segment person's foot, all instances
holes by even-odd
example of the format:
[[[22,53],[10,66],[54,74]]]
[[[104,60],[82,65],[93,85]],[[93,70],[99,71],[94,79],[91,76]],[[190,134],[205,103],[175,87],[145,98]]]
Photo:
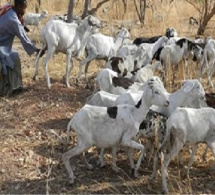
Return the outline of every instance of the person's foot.
[[[29,88],[27,87],[21,86],[11,91],[8,95],[9,96],[11,96],[16,95],[29,90]]]

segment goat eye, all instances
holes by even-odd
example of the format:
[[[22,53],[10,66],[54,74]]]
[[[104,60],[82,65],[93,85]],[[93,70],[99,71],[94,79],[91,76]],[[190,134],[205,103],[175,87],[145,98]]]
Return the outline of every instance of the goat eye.
[[[159,91],[155,91],[155,94],[160,94],[160,92]]]

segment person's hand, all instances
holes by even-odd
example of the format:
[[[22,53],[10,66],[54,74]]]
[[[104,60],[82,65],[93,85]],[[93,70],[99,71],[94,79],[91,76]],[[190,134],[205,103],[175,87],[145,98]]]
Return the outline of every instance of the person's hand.
[[[27,32],[30,32],[30,29],[26,26],[24,26],[24,30]]]

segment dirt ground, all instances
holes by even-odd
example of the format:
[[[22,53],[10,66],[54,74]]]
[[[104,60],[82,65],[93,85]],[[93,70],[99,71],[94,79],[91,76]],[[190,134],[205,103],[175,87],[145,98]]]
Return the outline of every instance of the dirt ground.
[[[67,124],[74,113],[85,104],[86,99],[93,91],[85,88],[84,82],[79,85],[75,84],[75,76],[71,77],[71,88],[66,88],[62,78],[61,72],[50,72],[53,85],[51,89],[47,88],[42,72],[39,73],[40,77],[36,82],[32,81],[33,72],[34,68],[33,63],[35,56],[30,57],[26,55],[21,46],[17,42],[17,48],[22,59],[22,68],[24,84],[29,87],[29,91],[23,93],[10,98],[6,97],[1,97],[0,102],[0,111],[1,115],[0,122],[0,143],[1,147],[0,154],[0,194],[30,194],[61,193],[114,194],[161,194],[161,179],[159,174],[157,180],[151,181],[150,176],[152,172],[152,162],[148,164],[147,157],[141,166],[140,173],[140,178],[134,178],[131,173],[126,152],[119,150],[117,164],[122,170],[117,174],[112,171],[111,164],[111,154],[109,150],[105,155],[106,166],[102,169],[97,165],[98,155],[97,149],[91,149],[87,155],[94,167],[94,170],[87,170],[80,156],[70,161],[76,166],[75,172],[76,178],[74,185],[68,184],[68,176],[61,159],[62,153],[66,151],[74,145],[75,136],[72,132],[72,140],[71,144],[67,146],[60,144],[53,131],[59,134],[64,138]],[[178,166],[177,159],[170,164],[169,173],[169,185],[171,193],[190,193],[194,194],[211,193],[215,193],[215,171],[212,167],[213,159],[209,152],[207,156],[207,162],[202,162],[200,155],[204,151],[200,149],[198,155],[190,172],[190,178],[183,177],[183,168]],[[184,155],[186,163],[188,155]],[[138,153],[133,158],[137,159]],[[201,148],[206,146],[201,145]]]
[[[50,77],[53,84],[51,89],[47,88],[42,69],[40,66],[39,78],[36,82],[32,81],[35,56],[30,57],[24,52],[20,43],[16,42],[15,47],[20,54],[22,62],[22,69],[24,85],[30,88],[28,91],[13,97],[0,97],[0,181],[0,194],[161,194],[161,178],[159,174],[156,180],[150,180],[150,176],[152,172],[152,161],[148,163],[149,156],[147,155],[139,171],[141,177],[135,178],[132,176],[126,152],[122,150],[118,151],[118,156],[117,164],[121,169],[119,173],[114,173],[111,167],[111,151],[106,150],[105,157],[106,166],[102,169],[97,165],[98,155],[98,150],[93,148],[88,152],[87,157],[94,166],[94,170],[87,170],[80,156],[70,160],[71,164],[75,165],[75,171],[76,179],[73,185],[68,184],[68,175],[65,167],[62,162],[61,157],[62,153],[68,150],[74,146],[75,134],[71,132],[72,142],[68,145],[64,145],[60,144],[54,132],[65,138],[67,125],[73,114],[83,106],[88,96],[92,94],[92,90],[86,89],[84,80],[78,86],[75,82],[75,78],[78,70],[77,65],[75,68],[70,79],[71,88],[67,88],[62,78],[65,71],[65,56],[61,55],[56,56],[50,61],[49,68]],[[169,168],[169,185],[170,193],[175,194],[215,194],[215,171],[214,160],[210,152],[207,153],[207,161],[203,162],[201,156],[206,145],[200,144],[196,158],[191,170],[189,179],[185,176],[183,167],[179,166],[177,159],[171,162]],[[103,63],[97,63],[90,66],[90,76],[92,84],[99,68],[103,67]],[[171,24],[169,23],[165,26],[160,22],[157,28],[161,31],[149,30],[147,35],[157,34]],[[205,78],[203,81],[204,87],[207,92],[212,92],[212,90],[206,83]],[[185,150],[184,157],[185,164],[187,163],[189,154]],[[135,29],[133,32],[136,37],[139,32]],[[134,159],[137,160],[139,154],[135,154]],[[178,25],[183,23],[177,22]]]

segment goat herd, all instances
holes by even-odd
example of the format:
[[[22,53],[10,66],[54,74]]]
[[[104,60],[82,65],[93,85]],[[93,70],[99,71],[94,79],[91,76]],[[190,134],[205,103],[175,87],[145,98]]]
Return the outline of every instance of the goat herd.
[[[172,28],[167,29],[164,36],[159,36],[148,38],[136,38],[133,42],[129,39],[130,35],[129,31],[125,28],[121,28],[115,37],[106,36],[97,31],[101,27],[101,23],[95,16],[89,16],[79,22],[67,23],[59,18],[53,18],[46,23],[41,32],[43,40],[43,46],[36,59],[36,67],[34,80],[38,74],[38,64],[40,53],[44,50],[48,50],[43,65],[46,79],[48,87],[51,88],[51,84],[47,66],[49,60],[55,52],[61,52],[66,54],[66,85],[70,88],[69,78],[73,65],[72,58],[80,59],[86,50],[86,59],[80,60],[79,73],[77,80],[78,82],[82,74],[82,66],[85,65],[86,86],[90,87],[87,74],[88,69],[90,62],[94,59],[107,59],[106,67],[98,72],[96,79],[97,86],[100,90],[87,98],[86,104],[74,115],[68,124],[67,129],[67,139],[72,128],[77,135],[78,141],[75,147],[63,154],[62,158],[67,170],[69,174],[70,182],[73,183],[75,178],[74,174],[69,162],[71,158],[82,153],[87,167],[92,170],[92,166],[87,160],[84,154],[92,145],[101,148],[100,160],[99,158],[100,166],[104,166],[103,153],[105,148],[112,148],[113,154],[113,170],[117,172],[119,169],[116,164],[116,155],[118,146],[123,146],[128,147],[128,157],[135,176],[137,176],[139,168],[147,150],[147,148],[154,152],[154,162],[152,178],[155,178],[157,171],[158,158],[161,158],[162,187],[165,193],[169,193],[166,179],[167,175],[167,169],[170,162],[180,151],[184,145],[191,146],[192,150],[187,173],[188,173],[194,159],[198,143],[206,143],[215,157],[215,113],[214,109],[208,106],[205,100],[205,91],[200,81],[204,72],[206,72],[208,81],[211,87],[214,87],[211,78],[214,72],[215,50],[215,41],[210,37],[205,38],[204,40],[199,38],[192,41],[185,37],[178,37],[176,30]],[[197,79],[188,79],[184,81],[181,88],[172,93],[168,93],[164,86],[168,82],[167,75],[169,68],[173,68],[173,83],[175,78],[176,67],[183,61],[184,61],[186,71],[188,67],[188,60],[193,60],[197,65]],[[135,164],[132,157],[134,149],[141,151],[137,163]],[[140,137],[144,137],[148,142],[146,147],[138,141]],[[154,76],[154,71],[158,69],[162,71],[162,77]],[[158,140],[158,149],[151,150],[154,148],[154,140]]]

